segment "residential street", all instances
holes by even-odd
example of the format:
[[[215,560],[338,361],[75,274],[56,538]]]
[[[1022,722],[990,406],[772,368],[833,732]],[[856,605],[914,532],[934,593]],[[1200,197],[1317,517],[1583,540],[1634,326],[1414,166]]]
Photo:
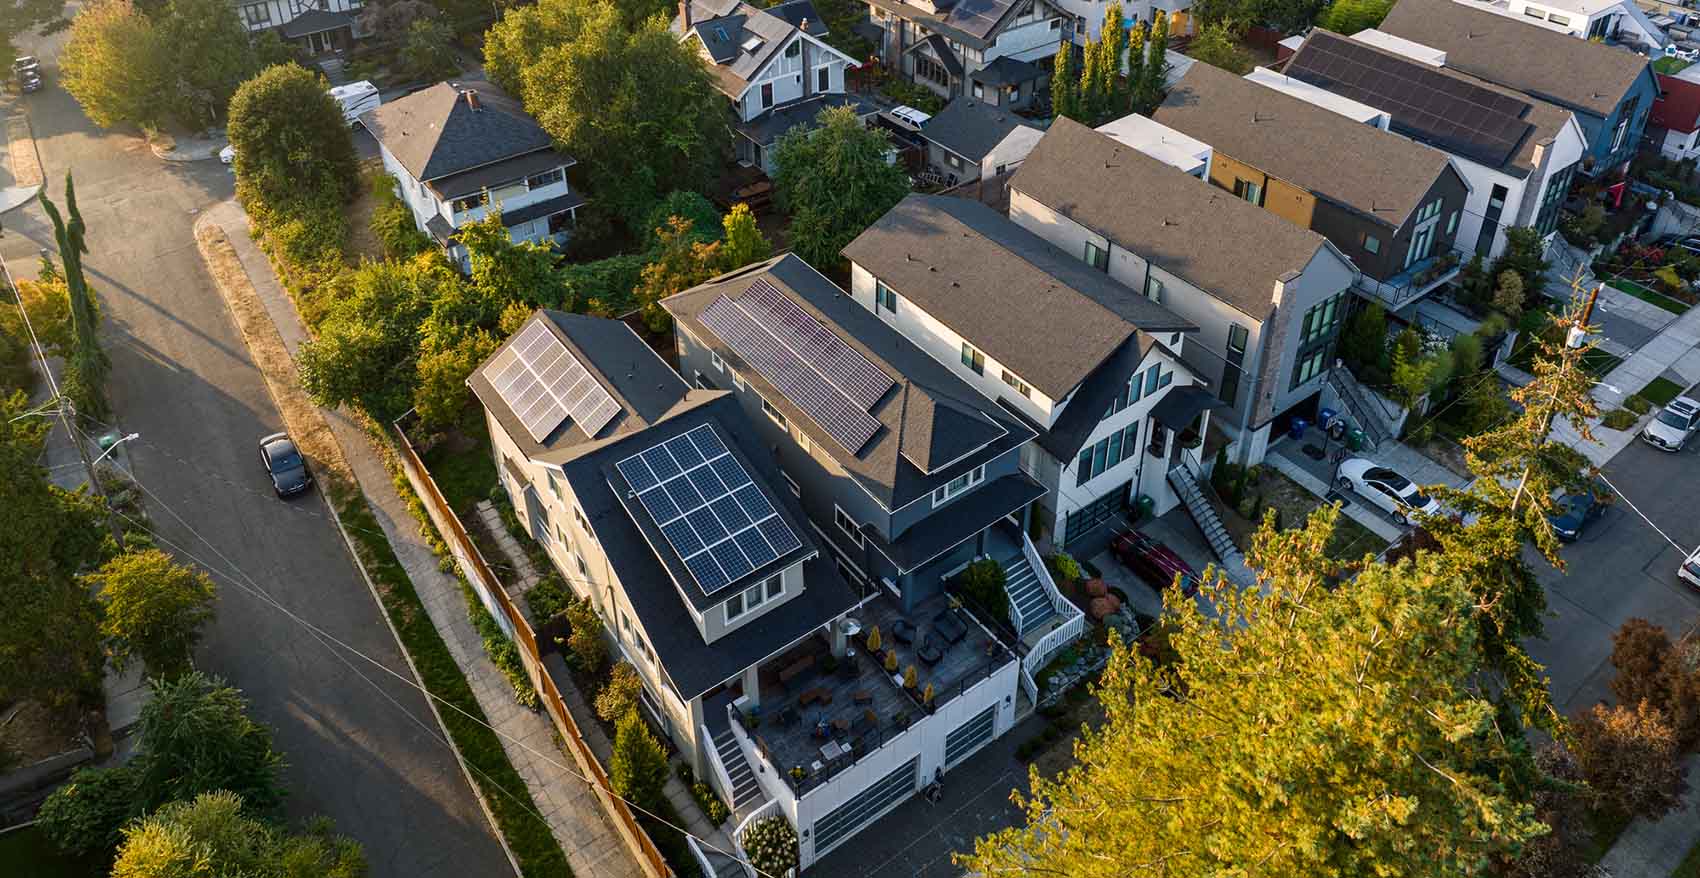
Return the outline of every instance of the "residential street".
[[[282,429],[279,416],[196,252],[191,229],[196,212],[231,195],[232,177],[217,161],[182,164],[159,162],[137,136],[97,131],[59,84],[53,66],[54,40],[28,45],[48,66],[46,87],[26,101],[52,197],[62,205],[64,174],[73,170],[90,250],[84,266],[101,299],[112,366],[108,389],[116,420],[142,438],[125,446],[140,481],[164,501],[149,506],[157,532],[221,574],[217,619],[197,655],[198,665],[243,689],[287,758],[288,813],[297,819],[321,813],[363,844],[374,876],[500,876],[512,869],[420,693],[361,660],[332,651],[297,623],[231,584],[227,575],[246,576],[290,609],[406,677],[412,674],[316,492],[284,504],[272,496],[254,444],[260,436]],[[35,275],[40,248],[52,246],[52,229],[37,205],[6,214],[0,251],[19,276]]]

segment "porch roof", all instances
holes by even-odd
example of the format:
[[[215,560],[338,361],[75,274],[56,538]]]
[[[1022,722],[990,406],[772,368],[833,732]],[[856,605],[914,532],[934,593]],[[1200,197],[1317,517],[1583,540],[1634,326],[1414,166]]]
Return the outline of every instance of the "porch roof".
[[[344,27],[352,27],[355,18],[351,13],[344,11],[335,12],[318,9],[313,9],[281,25],[279,29],[282,36],[287,39],[299,39],[313,34],[331,31]]]
[[[795,127],[813,128],[816,117],[822,110],[839,107],[849,107],[860,117],[871,116],[878,112],[878,106],[858,96],[847,94],[828,94],[808,97],[776,106],[752,121],[735,123],[734,129],[738,134],[760,146],[766,146],[775,142],[786,133]]]
[[[864,525],[861,529],[864,538],[874,543],[877,549],[906,572],[921,566],[960,544],[1012,513],[1020,510],[1047,493],[1046,488],[1025,473],[1019,472],[996,479],[943,507],[903,532],[893,543],[884,543],[870,525]]]

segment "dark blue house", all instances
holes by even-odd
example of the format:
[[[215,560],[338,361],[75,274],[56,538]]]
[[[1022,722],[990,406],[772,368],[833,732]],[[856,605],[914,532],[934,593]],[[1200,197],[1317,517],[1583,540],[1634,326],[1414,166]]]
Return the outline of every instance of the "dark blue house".
[[[1589,142],[1580,169],[1593,177],[1626,165],[1636,152],[1659,89],[1648,58],[1622,47],[1585,40],[1504,14],[1450,0],[1400,0],[1379,28],[1382,32],[1445,53],[1444,66],[1529,95],[1573,111]]]

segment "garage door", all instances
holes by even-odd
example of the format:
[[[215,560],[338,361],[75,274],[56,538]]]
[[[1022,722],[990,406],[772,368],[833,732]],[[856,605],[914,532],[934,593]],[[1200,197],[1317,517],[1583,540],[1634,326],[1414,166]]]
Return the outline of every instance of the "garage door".
[[[1130,493],[1132,483],[1129,481],[1122,484],[1110,492],[1079,509],[1067,514],[1065,525],[1065,546],[1089,534],[1095,526],[1109,520],[1119,517],[1127,507],[1127,499]]]
[[[914,757],[895,770],[815,822],[815,852],[817,859],[837,844],[851,837],[857,830],[888,809],[914,793],[917,787],[917,771],[918,757]]]
[[[946,739],[944,761],[947,767],[953,765],[970,754],[983,744],[991,740],[995,724],[996,707],[995,703],[979,714],[971,718],[949,733]]]

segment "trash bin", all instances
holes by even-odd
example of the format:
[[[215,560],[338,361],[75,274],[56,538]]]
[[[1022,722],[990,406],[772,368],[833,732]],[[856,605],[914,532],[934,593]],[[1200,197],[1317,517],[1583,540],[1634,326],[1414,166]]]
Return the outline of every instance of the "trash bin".
[[[1335,420],[1339,417],[1339,413],[1331,408],[1324,407],[1319,409],[1317,423],[1319,427],[1326,431],[1328,430]]]
[[[1139,494],[1136,499],[1134,506],[1135,516],[1136,520],[1142,520],[1151,516],[1154,510],[1154,502],[1153,498],[1145,494]]]
[[[1304,418],[1296,417],[1292,419],[1289,429],[1289,437],[1296,440],[1302,439],[1304,434],[1310,425],[1310,421]]]
[[[1347,446],[1351,451],[1356,452],[1362,451],[1367,445],[1367,438],[1364,432],[1360,429],[1354,427],[1347,432],[1346,437]]]

